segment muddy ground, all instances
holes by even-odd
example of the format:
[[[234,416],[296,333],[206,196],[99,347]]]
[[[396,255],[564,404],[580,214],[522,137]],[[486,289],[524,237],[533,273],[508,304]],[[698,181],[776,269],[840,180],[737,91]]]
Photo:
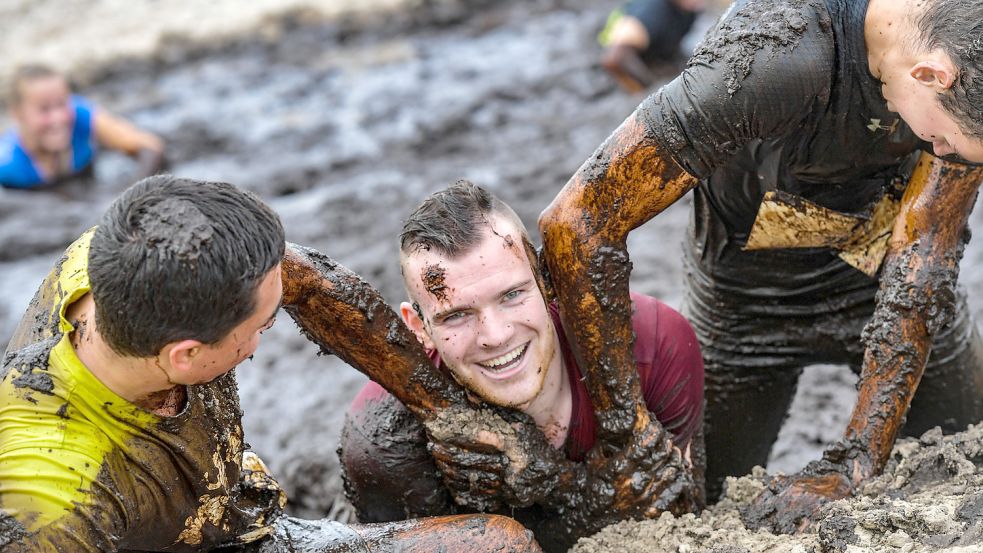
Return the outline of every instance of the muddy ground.
[[[487,187],[511,204],[532,229],[538,214],[591,152],[643,98],[622,94],[598,67],[595,35],[615,2],[578,0],[499,1],[447,0],[413,2],[413,9],[331,19],[312,17],[306,12],[266,17],[260,31],[247,26],[214,41],[171,39],[148,55],[126,56],[122,60],[78,70],[87,96],[167,138],[173,174],[232,182],[264,196],[282,216],[289,240],[325,251],[378,287],[393,306],[402,298],[394,240],[402,219],[427,193],[463,177]],[[302,516],[347,516],[340,501],[335,450],[343,411],[365,378],[333,357],[320,357],[285,315],[266,335],[254,359],[238,368],[247,442],[267,461],[289,492],[293,511]],[[130,161],[108,153],[100,161],[95,180],[45,192],[21,193],[0,189],[0,286],[8,292],[0,301],[0,346],[5,345],[30,297],[62,248],[93,223],[115,195],[130,183]],[[853,401],[853,377],[843,367],[821,366],[808,369],[789,419],[772,456],[771,468],[791,472],[817,456],[823,445],[839,434]],[[680,244],[688,216],[686,199],[632,235],[629,245],[634,263],[633,288],[679,306],[681,298]],[[982,309],[983,243],[980,239],[966,248],[962,280],[970,291],[970,304],[977,317]],[[983,227],[978,213],[970,224]]]

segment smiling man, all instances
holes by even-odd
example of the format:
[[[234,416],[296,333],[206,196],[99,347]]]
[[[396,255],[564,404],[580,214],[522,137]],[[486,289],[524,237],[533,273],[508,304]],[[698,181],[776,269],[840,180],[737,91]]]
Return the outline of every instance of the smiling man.
[[[118,150],[138,160],[137,177],[142,178],[156,173],[163,165],[164,143],[158,136],[138,128],[126,120],[94,106],[83,97],[73,94],[66,77],[43,65],[24,65],[15,70],[6,100],[16,127],[0,135],[0,186],[21,189],[32,189],[54,184],[74,176],[91,173],[99,147]]]
[[[569,460],[581,461],[594,444],[597,423],[582,372],[572,356],[555,306],[545,301],[535,255],[522,222],[509,207],[478,186],[462,181],[429,197],[405,222],[401,239],[401,266],[410,301],[401,303],[401,316],[429,352],[434,363],[451,374],[480,401],[516,409],[528,415],[553,447],[564,452]],[[363,521],[399,520],[407,517],[454,512],[453,489],[447,490],[437,466],[447,474],[458,470],[464,487],[486,484],[489,497],[497,492],[493,466],[498,462],[491,448],[463,453],[438,442],[430,445],[431,457],[423,428],[404,407],[375,383],[369,383],[352,404],[342,438],[342,459],[348,492]],[[677,312],[653,298],[635,294],[632,318],[637,338],[632,352],[647,408],[671,434],[672,444],[694,461],[697,475],[702,467],[700,426],[702,409],[703,364],[692,328]],[[534,530],[544,510],[508,510]],[[539,535],[539,540],[549,550],[552,536]],[[460,454],[469,459],[462,468]]]
[[[707,491],[719,494],[723,479],[765,463],[793,397],[803,367],[818,363],[847,364],[861,375],[860,394],[844,438],[796,477],[774,479],[749,521],[788,531],[803,527],[824,501],[848,495],[884,468],[899,430],[915,436],[937,425],[951,433],[983,418],[983,344],[956,279],[967,222],[983,172],[964,163],[983,161],[983,2],[958,0],[738,0],[709,32],[684,71],[645,100],[581,167],[541,217],[540,228],[562,318],[571,330],[574,355],[598,382],[608,382],[605,435],[624,434],[630,420],[616,416],[633,408],[616,386],[634,367],[622,348],[609,347],[631,338],[631,322],[620,307],[627,303],[630,262],[626,246],[629,233],[693,190],[691,223],[685,250],[686,295],[683,310],[699,337],[706,364]]]

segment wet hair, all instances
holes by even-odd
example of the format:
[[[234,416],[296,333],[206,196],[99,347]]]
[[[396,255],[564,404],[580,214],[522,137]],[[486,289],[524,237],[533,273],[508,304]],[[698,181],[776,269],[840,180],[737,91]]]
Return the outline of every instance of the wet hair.
[[[401,258],[421,250],[438,252],[453,258],[463,255],[480,243],[485,229],[489,227],[491,215],[498,215],[513,223],[528,241],[528,233],[522,221],[509,206],[483,188],[463,179],[454,184],[429,196],[405,221],[400,236]]]
[[[121,356],[155,357],[166,344],[186,339],[192,339],[214,345],[255,312],[257,302],[256,291],[263,278],[281,261],[285,248],[284,230],[278,216],[255,195],[226,183],[201,181],[159,174],[141,180],[124,192],[104,214],[91,240],[88,269],[95,306],[96,325],[110,347]]]
[[[48,66],[40,64],[25,64],[17,67],[14,72],[9,82],[9,88],[7,92],[7,101],[10,106],[17,106],[22,100],[22,85],[27,82],[44,78],[55,77],[64,78],[60,73]]]
[[[941,49],[949,55],[958,70],[953,85],[940,97],[943,108],[954,116],[963,131],[983,140],[983,2],[960,0],[934,0],[915,16],[915,22],[920,34],[919,45],[928,50]]]

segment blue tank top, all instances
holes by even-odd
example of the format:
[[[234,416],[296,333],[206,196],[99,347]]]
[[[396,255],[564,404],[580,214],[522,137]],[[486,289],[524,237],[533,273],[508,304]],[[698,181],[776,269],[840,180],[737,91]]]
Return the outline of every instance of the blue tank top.
[[[0,186],[11,188],[30,189],[46,184],[37,165],[24,148],[16,129],[8,129],[0,138]],[[92,120],[93,108],[89,102],[80,96],[73,95],[70,100],[75,113],[75,119],[71,141],[72,155],[71,174],[77,174],[83,171],[92,163],[96,150],[96,145],[93,135]]]

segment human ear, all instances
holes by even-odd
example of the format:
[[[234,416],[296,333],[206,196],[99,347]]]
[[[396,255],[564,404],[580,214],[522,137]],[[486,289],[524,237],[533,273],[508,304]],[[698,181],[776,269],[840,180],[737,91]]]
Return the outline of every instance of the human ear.
[[[195,367],[204,346],[200,341],[188,339],[169,344],[166,353],[169,364],[178,374],[185,374]]]
[[[931,87],[938,93],[943,92],[952,86],[955,79],[955,72],[947,65],[938,61],[922,61],[912,67],[909,75],[920,84]]]
[[[411,303],[403,301],[400,305],[400,312],[403,320],[407,327],[416,335],[418,340],[422,343],[425,348],[430,349],[435,349],[433,342],[425,329],[425,324],[417,311]]]

